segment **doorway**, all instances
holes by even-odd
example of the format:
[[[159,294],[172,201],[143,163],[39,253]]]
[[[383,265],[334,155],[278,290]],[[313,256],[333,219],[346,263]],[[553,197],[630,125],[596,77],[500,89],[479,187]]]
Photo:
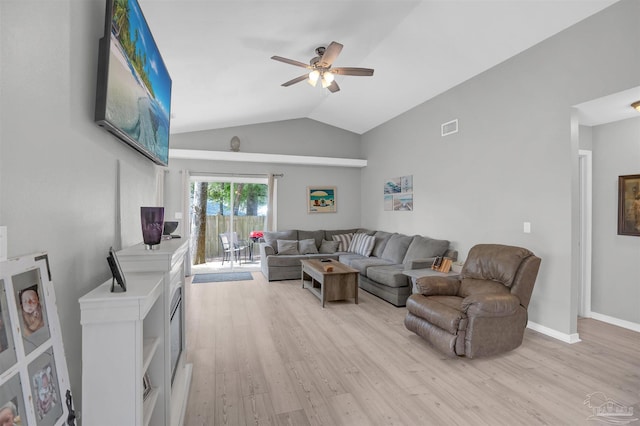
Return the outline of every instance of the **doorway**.
[[[265,228],[267,212],[268,182],[267,177],[241,176],[204,176],[192,175],[190,179],[190,213],[192,252],[192,272],[197,273],[228,272],[241,270],[252,271],[259,271],[260,263],[259,248],[260,234]]]

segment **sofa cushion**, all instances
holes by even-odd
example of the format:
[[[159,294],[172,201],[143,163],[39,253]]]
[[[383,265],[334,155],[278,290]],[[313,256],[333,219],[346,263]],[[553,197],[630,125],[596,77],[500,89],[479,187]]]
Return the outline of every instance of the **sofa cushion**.
[[[314,239],[316,248],[319,248],[323,239],[325,234],[325,230],[308,231],[302,230],[298,230],[297,239],[301,241],[309,239]]]
[[[363,257],[359,258],[352,258],[349,266],[355,269],[359,270],[362,275],[368,276],[367,273],[368,268],[376,266],[390,265],[390,261],[374,257]]]
[[[338,250],[339,245],[339,241],[332,241],[322,240],[321,247],[320,245],[319,253],[328,254],[332,254],[337,252]]]
[[[300,260],[305,260],[317,255],[277,255],[275,256],[269,256],[266,260],[267,264],[271,267],[301,267]]]
[[[403,265],[393,264],[395,265],[389,265],[371,266],[367,268],[367,276],[370,280],[375,281],[386,286],[395,288],[409,286],[409,277],[403,274]]]
[[[393,234],[389,239],[386,245],[381,257],[391,261],[395,264],[399,264],[403,263],[407,250],[413,239],[413,236],[408,236],[401,234]]]
[[[369,235],[362,233],[356,233],[353,237],[347,251],[359,254],[367,257],[371,255],[375,242],[375,236]]]
[[[381,257],[385,247],[389,239],[393,234],[388,232],[382,231],[377,231],[374,235],[375,239],[375,243],[374,248],[371,254],[376,257]]]
[[[350,266],[352,262],[353,261],[359,259],[365,259],[365,257],[361,255],[354,253],[345,252],[341,252],[338,259],[339,261],[340,262],[348,266]]]
[[[359,230],[355,229],[346,229],[342,230],[325,230],[325,234],[324,239],[331,241],[334,239],[332,238],[334,235],[347,234],[351,233],[352,234],[356,233]]]
[[[299,240],[298,243],[298,250],[300,254],[317,254],[318,252],[315,241],[312,237],[311,239]]]
[[[297,230],[289,230],[287,231],[265,231],[263,235],[264,240],[267,245],[271,246],[277,254],[277,239],[284,240],[297,240]]]
[[[332,238],[334,241],[338,241],[340,243],[338,249],[338,251],[346,252],[348,249],[354,234],[353,233],[349,233],[347,234],[343,234],[333,235]]]
[[[298,250],[298,241],[294,240],[277,240],[277,250],[278,254],[283,255],[296,255],[300,254]]]
[[[449,247],[449,241],[443,240],[439,240],[421,236],[416,234],[413,239],[406,252],[403,263],[406,263],[418,259],[427,259],[444,255]]]

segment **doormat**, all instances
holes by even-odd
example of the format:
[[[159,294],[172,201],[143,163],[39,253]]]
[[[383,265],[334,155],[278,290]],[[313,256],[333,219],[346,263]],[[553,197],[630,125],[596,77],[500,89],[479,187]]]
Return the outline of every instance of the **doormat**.
[[[225,282],[232,281],[243,281],[254,280],[250,272],[233,272],[231,273],[215,273],[199,274],[195,274],[192,281],[193,284],[200,283]]]

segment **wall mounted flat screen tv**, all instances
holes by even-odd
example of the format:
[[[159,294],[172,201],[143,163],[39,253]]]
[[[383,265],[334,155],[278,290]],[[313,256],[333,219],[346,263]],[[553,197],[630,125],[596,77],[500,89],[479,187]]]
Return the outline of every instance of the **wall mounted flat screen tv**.
[[[172,81],[137,0],[107,0],[104,37],[100,41],[95,119],[97,123],[159,165],[168,166],[171,91]]]

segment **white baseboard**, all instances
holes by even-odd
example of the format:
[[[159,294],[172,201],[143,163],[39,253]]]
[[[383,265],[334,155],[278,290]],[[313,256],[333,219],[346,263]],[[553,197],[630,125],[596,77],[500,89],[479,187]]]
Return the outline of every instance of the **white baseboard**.
[[[535,323],[529,320],[526,327],[538,332],[539,332],[548,336],[570,344],[576,343],[581,341],[579,337],[578,333],[570,334],[563,333],[545,326]]]
[[[620,319],[606,315],[598,313],[592,311],[589,316],[594,319],[614,325],[634,331],[640,332],[640,324]]]

